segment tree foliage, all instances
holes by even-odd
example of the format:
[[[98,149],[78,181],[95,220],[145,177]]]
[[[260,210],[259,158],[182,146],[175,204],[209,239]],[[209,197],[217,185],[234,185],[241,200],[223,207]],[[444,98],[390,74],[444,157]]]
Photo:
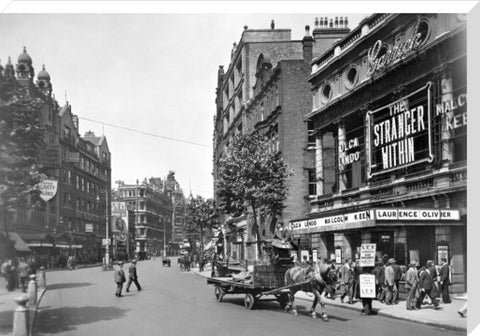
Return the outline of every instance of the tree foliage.
[[[14,79],[6,80],[0,80],[0,197],[2,211],[11,211],[23,207],[27,204],[28,195],[39,196],[35,186],[45,177],[41,172],[41,168],[39,164],[40,154],[44,146],[44,130],[41,119],[41,111],[45,103],[44,99],[32,96],[27,88],[18,85]]]
[[[199,237],[202,252],[203,250],[203,240],[208,231],[204,230],[211,230],[217,227],[218,224],[217,219],[217,214],[215,204],[212,199],[205,199],[201,196],[198,195],[194,198],[189,198],[187,205],[187,211],[184,231],[188,237]]]
[[[257,216],[260,208],[273,217],[281,214],[287,193],[285,182],[289,172],[283,158],[269,148],[269,144],[266,137],[257,132],[249,134],[240,134],[234,137],[225,155],[219,160],[218,169],[218,177],[216,189],[220,202],[219,208],[224,212],[236,216],[246,213],[250,210],[253,218],[257,239],[259,253],[261,253]]]

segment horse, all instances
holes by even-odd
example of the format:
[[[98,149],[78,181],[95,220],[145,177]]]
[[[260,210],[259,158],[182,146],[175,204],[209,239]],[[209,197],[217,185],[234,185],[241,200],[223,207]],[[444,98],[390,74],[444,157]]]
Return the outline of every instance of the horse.
[[[287,270],[285,274],[285,285],[288,286],[298,283],[300,285],[290,287],[289,292],[289,302],[285,308],[287,311],[292,308],[292,315],[298,315],[294,301],[294,294],[299,291],[313,293],[315,297],[310,312],[311,317],[316,319],[317,315],[315,311],[317,303],[320,302],[322,312],[321,313],[321,318],[325,321],[329,321],[328,316],[325,311],[325,303],[321,295],[327,286],[335,286],[338,280],[338,275],[331,265],[316,263],[314,263],[313,268],[300,266],[294,266]]]

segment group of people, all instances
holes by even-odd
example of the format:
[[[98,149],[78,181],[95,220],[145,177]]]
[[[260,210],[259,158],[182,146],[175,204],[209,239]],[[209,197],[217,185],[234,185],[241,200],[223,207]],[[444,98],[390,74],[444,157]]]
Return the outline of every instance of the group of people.
[[[381,260],[377,260],[374,267],[361,267],[349,259],[343,264],[337,267],[334,260],[328,260],[326,259],[322,262],[331,264],[338,272],[339,284],[341,291],[339,295],[342,303],[348,297],[347,303],[352,304],[360,299],[364,305],[364,309],[361,313],[366,315],[371,314],[371,301],[360,296],[360,274],[373,274],[375,277],[376,291],[376,295],[375,299],[387,305],[399,304],[400,281],[404,281],[404,288],[407,292],[406,299],[406,310],[420,310],[424,302],[433,304],[435,309],[441,309],[440,304],[440,299],[443,304],[448,304],[452,302],[450,295],[449,288],[451,284],[450,273],[450,267],[445,258],[440,258],[440,266],[437,273],[437,268],[432,260],[428,260],[423,267],[419,267],[417,261],[413,261],[408,265],[408,269],[405,272],[405,267],[398,265],[395,259],[384,256]],[[302,261],[297,263],[306,267],[311,266],[311,261],[305,256]],[[333,292],[326,292],[326,297],[334,299],[337,295]],[[461,316],[466,315],[466,306],[464,310],[458,311]]]
[[[117,262],[118,267],[114,271],[114,281],[117,285],[115,295],[118,297],[122,297],[123,284],[127,281],[126,292],[130,292],[130,288],[132,281],[140,292],[142,289],[138,281],[137,269],[136,268],[137,261],[134,259],[128,269],[129,274],[128,283],[123,268],[123,262],[121,261]]]
[[[24,292],[28,291],[27,290],[29,276],[36,273],[36,266],[33,258],[19,257],[16,263],[14,263],[13,259],[8,259],[3,262],[0,267],[0,270],[6,281],[6,287],[8,291],[13,291],[17,288],[20,288]]]

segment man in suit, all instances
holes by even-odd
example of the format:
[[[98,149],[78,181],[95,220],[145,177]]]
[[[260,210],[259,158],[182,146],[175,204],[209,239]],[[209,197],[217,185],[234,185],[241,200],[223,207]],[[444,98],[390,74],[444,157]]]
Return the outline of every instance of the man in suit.
[[[353,287],[354,277],[353,268],[352,270],[350,259],[346,259],[346,260],[345,264],[340,267],[341,278],[340,279],[341,282],[344,286],[344,290],[341,296],[341,302],[343,303],[345,296],[349,295],[349,299],[348,303],[351,304],[353,303]]]
[[[396,260],[392,258],[390,258],[387,263],[387,267],[385,269],[385,283],[387,287],[386,297],[385,302],[388,306],[394,303],[394,297],[396,296],[397,290],[395,286],[395,275],[394,264],[396,264]]]
[[[122,297],[123,295],[121,294],[123,286],[123,283],[127,281],[126,280],[125,274],[123,270],[123,262],[119,261],[121,262],[118,262],[118,267],[114,272],[114,282],[116,283],[117,287],[115,295],[118,297]]]
[[[446,258],[441,258],[441,268],[439,272],[440,280],[440,290],[442,294],[442,298],[443,302],[448,304],[452,302],[451,299],[449,292],[449,287],[451,283],[450,280],[450,268],[447,262]]]
[[[436,309],[440,309],[438,301],[432,297],[431,293],[434,285],[434,279],[432,275],[432,268],[431,270],[432,265],[431,261],[427,261],[427,264],[425,265],[425,269],[421,274],[419,280],[420,295],[417,301],[416,305],[417,309],[421,309],[421,305],[426,295],[429,296],[435,308]]]
[[[136,266],[137,261],[135,259],[131,261],[133,262],[132,263],[129,268],[129,278],[127,283],[126,292],[129,292],[130,285],[134,282],[136,286],[138,291],[142,290],[141,289],[141,287],[138,281]]]

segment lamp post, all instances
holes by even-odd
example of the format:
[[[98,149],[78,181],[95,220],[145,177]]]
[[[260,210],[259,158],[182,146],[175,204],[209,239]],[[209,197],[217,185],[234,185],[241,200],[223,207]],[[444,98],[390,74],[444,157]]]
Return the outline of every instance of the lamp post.
[[[109,233],[108,206],[108,193],[106,189],[100,189],[99,192],[102,191],[105,193],[105,209],[106,239],[106,244],[105,259],[104,270],[109,270],[110,268],[110,255],[109,250],[110,246],[109,237]],[[97,195],[97,200],[100,200],[98,193]]]

